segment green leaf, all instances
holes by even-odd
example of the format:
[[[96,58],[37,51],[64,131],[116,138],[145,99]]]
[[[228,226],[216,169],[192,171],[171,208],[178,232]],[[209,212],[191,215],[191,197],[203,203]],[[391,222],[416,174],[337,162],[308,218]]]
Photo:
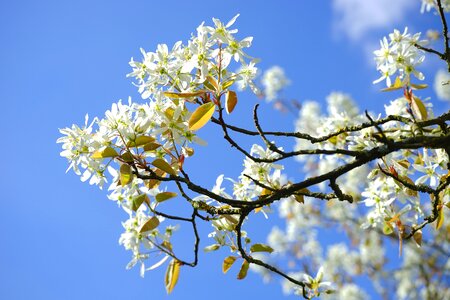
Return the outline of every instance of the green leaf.
[[[416,90],[423,89],[427,88],[429,86],[426,84],[410,84],[411,87]]]
[[[155,159],[152,163],[152,165],[166,173],[176,176],[177,174],[177,172],[163,159]]]
[[[224,274],[228,272],[228,271],[234,263],[236,261],[237,257],[233,256],[229,256],[224,259],[222,267],[222,270]]]
[[[394,82],[395,83],[390,86],[390,87],[382,89],[381,91],[392,91],[396,90],[401,89],[403,88],[403,84],[400,78],[398,77],[397,76]]]
[[[220,244],[214,244],[210,245],[204,248],[204,252],[210,252],[218,250],[220,248]]]
[[[413,110],[416,117],[422,121],[427,119],[427,111],[425,106],[421,100],[417,97],[413,97],[411,105],[412,110]]]
[[[131,201],[131,208],[133,211],[137,211],[142,204],[142,203],[146,202],[148,205],[150,202],[148,196],[145,194],[141,194],[137,196],[132,198]]]
[[[207,103],[200,106],[194,111],[189,120],[189,129],[193,131],[198,130],[204,126],[211,118],[214,113],[215,109],[215,105],[212,101]]]
[[[233,111],[236,105],[238,100],[237,97],[236,92],[232,91],[228,91],[226,94],[225,100],[225,104],[226,112],[229,114]]]
[[[177,193],[173,192],[161,192],[155,196],[156,201],[159,202],[163,202],[172,198],[176,197],[177,195]]]
[[[245,278],[247,276],[248,268],[249,270],[249,265],[248,261],[244,260],[243,265],[242,263],[241,268],[238,274],[237,279],[241,280]]]
[[[93,153],[91,157],[94,159],[106,158],[111,157],[111,158],[114,157],[120,156],[119,155],[115,149],[111,147],[107,147],[101,151],[97,151]]]
[[[269,245],[262,244],[256,243],[258,244],[254,244],[250,247],[250,251],[253,252],[265,252],[272,253],[274,251],[272,247],[268,246]]]
[[[180,268],[180,262],[175,259],[173,259],[168,266],[165,276],[165,285],[167,293],[168,294],[170,294],[178,281]]]
[[[436,220],[436,230],[439,230],[443,224],[444,220],[444,211],[442,206],[438,211],[438,216]]]
[[[130,140],[127,144],[127,147],[137,147],[144,146],[144,145],[155,141],[155,138],[154,138],[150,136],[137,136],[135,140],[131,141]]]
[[[122,164],[120,167],[120,182],[123,187],[132,181],[132,173],[131,166],[127,164]]]
[[[144,223],[139,230],[139,233],[141,233],[145,232],[150,231],[158,227],[160,223],[158,218],[154,216],[153,216]]]

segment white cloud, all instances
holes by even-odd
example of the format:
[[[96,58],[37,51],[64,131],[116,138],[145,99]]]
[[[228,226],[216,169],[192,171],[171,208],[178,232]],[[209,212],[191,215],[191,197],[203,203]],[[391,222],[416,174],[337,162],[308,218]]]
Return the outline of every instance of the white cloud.
[[[350,39],[355,41],[360,40],[369,32],[374,29],[388,28],[397,22],[401,21],[408,12],[411,7],[417,6],[417,0],[333,0],[334,20],[334,27],[339,33],[343,33],[349,37]]]

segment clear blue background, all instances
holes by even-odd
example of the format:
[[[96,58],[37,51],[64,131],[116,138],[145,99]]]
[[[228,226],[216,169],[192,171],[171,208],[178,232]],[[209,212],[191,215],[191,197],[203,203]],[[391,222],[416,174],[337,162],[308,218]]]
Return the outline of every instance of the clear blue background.
[[[1,246],[0,251],[0,299],[243,299],[249,297],[276,299],[282,296],[277,278],[273,284],[264,285],[258,275],[251,273],[245,281],[235,280],[236,267],[226,275],[221,274],[221,261],[228,253],[201,254],[200,264],[196,269],[183,268],[179,282],[172,295],[166,296],[163,283],[163,269],[147,273],[144,279],[139,278],[138,270],[126,271],[125,267],[131,255],[117,244],[125,214],[106,198],[106,192],[82,183],[72,172],[65,176],[66,160],[59,157],[60,147],[55,142],[59,135],[58,129],[75,123],[82,124],[86,112],[91,116],[101,116],[113,101],[130,96],[141,102],[135,88],[125,76],[130,70],[128,63],[131,56],[140,59],[140,46],[151,52],[158,43],[172,44],[178,40],[186,41],[201,21],[211,22],[211,17],[217,17],[226,22],[237,13],[242,13],[235,26],[240,29],[240,37],[254,35],[254,44],[248,54],[263,59],[259,66],[263,69],[275,64],[283,66],[293,83],[284,94],[289,98],[322,100],[332,91],[350,92],[362,107],[379,113],[393,96],[379,93],[381,85],[373,86],[371,82],[378,77],[366,46],[378,46],[378,39],[396,27],[407,25],[414,31],[439,26],[432,14],[419,15],[419,1],[389,26],[370,31],[363,37],[353,39],[336,29],[336,16],[330,1],[119,1],[17,1],[0,1],[0,128],[1,132],[0,209]],[[200,135],[210,143],[209,147],[199,150],[197,158],[188,163],[196,179],[206,186],[212,186],[217,175],[238,176],[243,158],[223,146],[220,130],[211,126],[200,131]],[[264,127],[273,129],[293,130],[294,116],[272,110],[271,105],[263,105],[261,110]],[[261,101],[248,93],[240,95],[239,110],[231,119],[250,128],[251,106]],[[425,65],[425,73],[430,79],[441,64],[432,58]],[[192,241],[188,231],[184,231],[177,247],[190,249]],[[299,166],[294,163],[286,166],[293,176],[299,178]],[[269,230],[268,226],[257,230],[256,236],[263,238]],[[438,110],[449,109],[446,103],[438,102]],[[201,226],[204,236],[211,230],[209,226]],[[211,242],[203,239],[203,247]],[[435,97],[430,89],[428,96]]]

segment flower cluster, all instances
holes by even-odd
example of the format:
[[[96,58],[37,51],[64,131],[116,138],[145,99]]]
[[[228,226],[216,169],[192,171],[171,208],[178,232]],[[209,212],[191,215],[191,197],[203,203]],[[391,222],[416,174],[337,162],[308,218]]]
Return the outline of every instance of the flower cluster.
[[[197,27],[197,31],[185,45],[179,40],[171,49],[165,44],[159,44],[155,52],[147,52],[141,48],[143,58],[141,62],[131,59],[130,66],[134,69],[128,76],[136,79],[139,91],[144,99],[157,95],[164,89],[187,93],[202,89],[203,85],[208,89],[208,76],[218,78],[224,90],[235,82],[242,88],[249,86],[254,92],[258,92],[253,80],[257,73],[255,65],[256,61],[247,55],[244,50],[251,46],[253,38],[249,37],[239,40],[234,36],[239,30],[231,28],[239,15],[237,15],[226,24],[217,19],[213,18],[214,26],[205,26],[203,22]],[[231,71],[230,67],[233,61],[237,64],[235,72]]]
[[[123,224],[125,231],[121,236],[119,242],[128,250],[132,251],[133,257],[129,267],[141,261],[141,275],[145,271],[144,260],[148,258],[148,254],[155,244],[164,242],[168,243],[173,229],[169,227],[162,235],[153,225],[157,225],[165,219],[155,216],[153,212],[156,202],[150,199],[162,192],[156,183],[147,182],[134,176],[133,167],[139,167],[144,173],[158,172],[162,175],[161,169],[150,168],[146,160],[174,162],[171,153],[179,144],[182,152],[188,155],[189,149],[188,145],[194,142],[203,143],[193,132],[188,130],[187,121],[189,114],[182,104],[159,97],[148,103],[142,104],[133,103],[130,98],[127,104],[120,102],[114,103],[103,119],[95,118],[89,125],[86,118],[85,126],[81,128],[75,125],[59,130],[64,136],[58,139],[64,150],[61,155],[69,160],[71,168],[85,181],[89,180],[90,184],[96,184],[101,188],[106,182],[110,182],[108,198],[117,202],[130,217]],[[173,163],[170,167],[174,172],[179,169],[179,164]]]
[[[253,38],[236,39],[237,29],[231,29],[238,15],[225,24],[217,19],[213,19],[214,26],[205,26],[203,22],[185,46],[179,41],[170,50],[166,44],[159,44],[155,52],[145,52],[142,48],[143,62],[131,60],[130,64],[133,70],[128,76],[136,78],[139,92],[148,102],[141,104],[131,101],[114,103],[102,119],[96,118],[89,124],[87,116],[84,127],[74,126],[59,130],[63,136],[56,141],[63,144],[61,155],[69,160],[69,167],[85,181],[103,187],[105,183],[110,182],[108,198],[116,202],[130,217],[123,224],[125,231],[120,238],[119,243],[132,252],[132,259],[127,268],[141,263],[141,274],[162,264],[173,252],[170,238],[175,228],[168,226],[161,233],[159,224],[165,220],[156,211],[159,202],[177,195],[162,188],[160,179],[170,175],[177,176],[182,171],[184,160],[195,153],[192,144],[207,144],[197,136],[190,123],[193,114],[188,108],[189,103],[203,104],[208,107],[210,117],[224,94],[235,84],[240,88],[250,87],[257,94],[257,89],[253,81],[257,73],[254,60],[244,53],[244,49],[250,47]],[[233,182],[233,196],[228,195],[221,186],[223,176],[219,177],[213,190],[216,194],[250,201],[264,192],[257,182],[277,188],[281,185],[280,166],[269,164],[255,164],[247,159],[244,163],[244,170],[237,182]],[[217,234],[212,234],[220,245],[224,245],[224,232],[233,230],[236,220],[229,216],[212,222]],[[275,158],[275,154],[255,145],[250,154],[264,158]],[[149,253],[158,253],[164,257],[150,268],[145,268],[145,261],[150,257]],[[206,200],[210,205],[221,205],[198,196],[194,201]],[[233,62],[237,64],[237,72],[229,71]],[[203,119],[202,113],[197,119]]]
[[[396,75],[399,79],[402,86],[411,84],[411,75],[413,75],[420,80],[424,80],[424,75],[416,68],[424,61],[425,57],[422,51],[415,47],[415,44],[422,45],[426,42],[420,39],[420,33],[412,34],[408,33],[408,28],[405,28],[402,34],[399,30],[394,30],[394,33],[389,34],[389,38],[384,37],[380,42],[381,49],[374,51],[375,56],[375,60],[377,64],[377,69],[381,74],[380,78],[379,78],[373,82],[376,83],[385,80],[388,87],[392,86],[391,76]]]

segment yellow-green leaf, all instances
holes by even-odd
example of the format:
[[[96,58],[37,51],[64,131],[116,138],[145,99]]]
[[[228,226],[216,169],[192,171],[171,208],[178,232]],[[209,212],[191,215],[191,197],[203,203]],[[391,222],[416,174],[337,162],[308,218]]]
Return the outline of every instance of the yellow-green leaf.
[[[152,179],[148,181],[146,186],[148,187],[146,188],[152,189],[158,186],[160,185],[158,184],[162,183],[158,180],[156,179]]]
[[[132,178],[132,173],[131,166],[127,164],[122,164],[119,171],[120,171],[120,182],[122,186],[124,186],[131,182]]]
[[[219,92],[219,86],[216,80],[211,76],[207,76],[207,77],[204,83],[205,87],[206,87],[211,90],[215,92]]]
[[[170,294],[178,281],[180,268],[180,263],[175,259],[173,259],[168,266],[165,276],[165,285],[167,293]]]
[[[404,190],[407,195],[416,197],[418,194],[418,192],[414,190],[408,188],[402,184],[397,181],[395,181],[399,187],[400,186]],[[414,185],[414,181],[407,176],[405,176],[399,175],[398,177],[405,182],[410,183],[408,184]]]
[[[423,231],[419,230],[417,231],[413,234],[413,238],[416,243],[419,247],[422,245],[422,232]]]
[[[145,194],[141,194],[137,196],[132,198],[131,201],[131,208],[133,211],[137,211],[142,204],[142,203],[147,202],[145,203],[150,204],[150,202],[148,196]]]
[[[194,149],[190,147],[184,146],[183,148],[187,156],[190,157],[194,155]]]
[[[164,172],[175,176],[177,174],[175,170],[163,159],[155,159],[152,163],[152,165],[161,170],[164,171]]]
[[[259,207],[255,208],[254,212],[255,210],[255,213],[260,213],[258,212],[262,211],[263,207]]]
[[[294,194],[294,198],[298,203],[303,204],[304,204],[304,195],[302,194]],[[298,191],[300,193],[307,193],[311,192],[306,188],[304,188]]]
[[[304,204],[304,195],[296,194],[294,194],[294,197],[295,201],[301,204]]]
[[[238,258],[234,256],[229,256],[224,259],[222,267],[222,270],[224,274],[228,272],[228,271],[236,260]]]
[[[126,151],[128,152],[123,153],[120,157],[126,162],[132,162],[134,160],[133,156],[130,152]]]
[[[441,176],[440,178],[440,182],[442,183],[447,181],[450,176],[450,171],[448,171],[448,173]],[[450,202],[447,202],[448,205]]]
[[[400,160],[396,162],[401,166],[406,169],[408,169],[410,165],[410,162],[406,159],[402,159],[404,160]]]
[[[204,248],[204,252],[210,252],[218,250],[220,248],[220,244],[214,244],[207,246]]]
[[[198,130],[204,126],[211,118],[214,113],[215,109],[215,105],[212,101],[207,103],[200,106],[194,111],[189,120],[189,129],[194,131]]]
[[[230,223],[234,225],[237,225],[239,222],[238,218],[236,216],[230,215],[224,215],[223,217]]]
[[[222,83],[222,90],[225,90],[229,87],[234,83],[234,79],[230,80],[228,80]]]
[[[336,145],[338,141],[338,137],[336,136],[332,136],[334,137],[330,137],[327,141],[328,141],[334,145]]]
[[[410,84],[412,88],[416,90],[423,89],[427,88],[429,86],[426,84]]]
[[[249,270],[249,265],[248,261],[244,260],[243,265],[242,263],[241,268],[238,274],[237,279],[241,280],[245,278],[247,276],[248,268]]]
[[[170,107],[166,109],[164,113],[168,120],[173,120],[174,115],[175,111],[175,109],[171,107]]]
[[[147,182],[146,186],[150,189],[156,188],[162,182],[157,179],[151,179]],[[159,169],[155,169],[154,171],[157,176],[161,177],[165,177],[166,173],[163,171]]]
[[[162,146],[161,145],[161,144],[155,142],[152,142],[145,144],[143,148],[145,152],[146,151],[153,151]]]
[[[236,92],[232,91],[228,91],[226,94],[225,100],[225,104],[226,112],[229,114],[233,111],[236,105],[238,100],[237,97]]]
[[[155,196],[156,201],[159,202],[163,202],[172,198],[176,197],[177,195],[177,193],[173,192],[161,192]]]
[[[412,110],[413,110],[416,117],[420,120],[422,120],[422,121],[427,119],[427,111],[425,106],[421,100],[417,97],[413,97],[411,105]]]
[[[107,147],[101,151],[97,151],[93,153],[91,157],[95,159],[105,158],[112,157],[110,158],[115,157],[119,156],[119,155],[115,149],[111,147]]]
[[[158,218],[154,216],[153,216],[144,223],[141,227],[139,231],[141,233],[145,232],[150,231],[158,227],[160,223]]]
[[[128,147],[137,147],[144,146],[144,145],[155,141],[155,138],[154,138],[150,136],[137,136],[135,140],[131,141],[130,140],[127,144]]]
[[[207,91],[203,90],[198,90],[200,91],[192,92],[179,93],[175,92],[164,92],[164,95],[170,98],[181,99],[196,97],[206,94],[204,93]]]
[[[443,224],[444,220],[444,211],[442,206],[438,211],[438,216],[436,222],[436,230],[439,230]]]
[[[387,235],[389,235],[393,233],[393,229],[392,225],[387,222],[386,221],[383,225],[383,229],[382,229],[384,234]]]
[[[395,83],[390,86],[390,87],[382,89],[382,91],[391,91],[401,89],[403,88],[403,84],[400,78],[398,77],[397,76],[394,82]]]
[[[260,196],[264,196],[269,195],[273,193],[271,190],[264,188],[263,189],[260,195]]]
[[[272,253],[274,251],[272,247],[268,246],[269,245],[262,244],[256,243],[258,244],[254,244],[250,247],[250,251],[253,252],[265,252]]]
[[[161,243],[161,246],[165,248],[171,252],[173,251],[172,245],[169,241],[165,240]]]

